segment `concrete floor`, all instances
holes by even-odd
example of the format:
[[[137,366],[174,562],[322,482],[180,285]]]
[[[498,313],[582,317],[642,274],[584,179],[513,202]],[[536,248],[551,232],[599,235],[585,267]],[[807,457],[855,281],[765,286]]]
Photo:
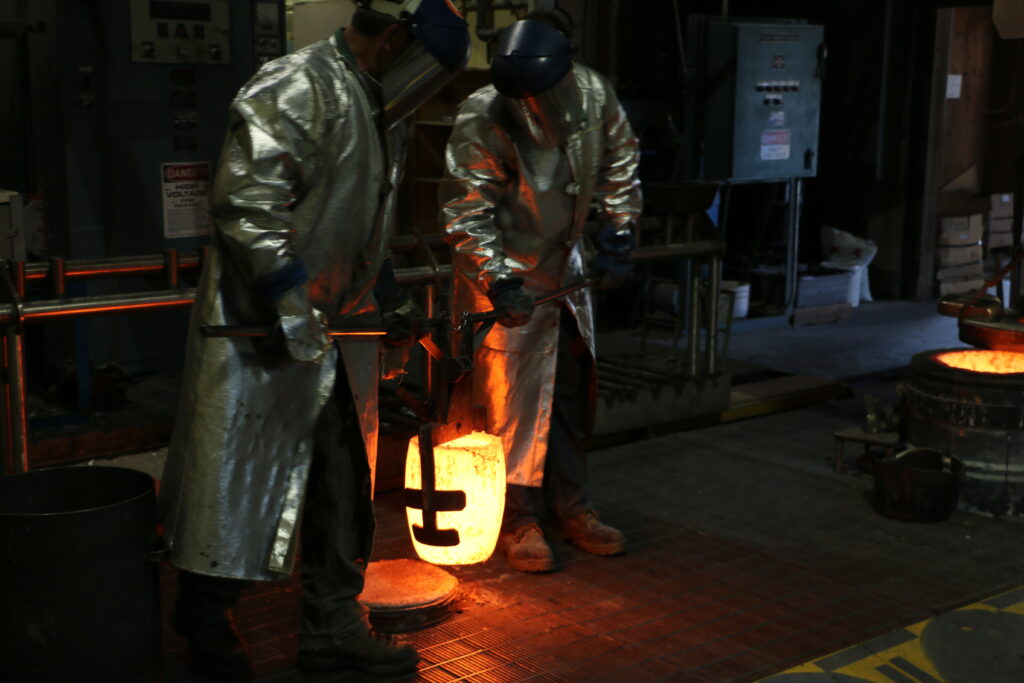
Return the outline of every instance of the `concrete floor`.
[[[591,454],[592,491],[605,520],[625,530],[631,542],[627,555],[611,558],[591,557],[553,538],[560,569],[544,576],[512,572],[499,553],[483,564],[450,570],[462,583],[457,611],[444,623],[407,635],[424,657],[414,681],[748,681],[775,675],[778,681],[946,681],[950,683],[1024,680],[1023,595],[1015,591],[1024,581],[1024,528],[1016,521],[957,512],[949,521],[933,524],[900,523],[877,515],[868,503],[872,477],[832,471],[833,431],[862,422],[864,394],[892,395],[899,371],[916,351],[958,345],[954,321],[934,315],[933,304],[880,303],[862,306],[847,323],[734,334],[729,355],[735,364],[850,379],[854,397],[598,450]],[[257,586],[238,606],[239,627],[252,646],[261,681],[376,680],[348,674],[309,678],[293,670],[299,589],[294,581]],[[399,493],[379,495],[375,559],[413,557]],[[163,670],[166,683],[199,680],[188,667],[183,644],[164,622]],[[119,462],[158,472],[162,453],[155,452]],[[162,566],[165,611],[172,598],[174,569]]]
[[[906,366],[914,353],[925,350],[966,346],[958,340],[957,323],[954,318],[937,315],[935,302],[893,302],[865,303],[854,309],[851,320],[839,323],[798,327],[783,327],[734,333],[729,341],[728,359],[792,374],[804,374],[833,379],[851,379],[886,372]]]
[[[611,558],[592,557],[555,540],[559,571],[541,576],[512,572],[499,553],[482,565],[450,569],[463,589],[456,614],[444,623],[406,636],[423,654],[417,681],[750,681],[825,658],[831,654],[1016,587],[1024,575],[1024,547],[1019,523],[958,512],[948,521],[931,525],[898,522],[876,515],[866,499],[873,483],[869,476],[836,474],[831,470],[832,432],[859,419],[860,402],[855,398],[749,420],[665,436],[592,453],[592,487],[604,519],[622,528],[631,540],[628,554]],[[298,586],[294,583],[260,586],[239,608],[239,626],[253,646],[261,681],[307,681],[290,667],[296,644]],[[379,497],[376,559],[412,557],[399,494],[389,493]],[[180,640],[167,629],[164,638],[164,681],[193,681]],[[987,624],[990,640],[1019,659],[1009,673],[1024,681],[1024,641],[1016,639],[1015,623],[1000,631]],[[971,677],[893,678],[789,678],[785,680],[938,680],[952,683],[1002,680],[976,664]],[[171,602],[173,572],[165,566],[165,603]],[[372,680],[341,675],[313,680]]]

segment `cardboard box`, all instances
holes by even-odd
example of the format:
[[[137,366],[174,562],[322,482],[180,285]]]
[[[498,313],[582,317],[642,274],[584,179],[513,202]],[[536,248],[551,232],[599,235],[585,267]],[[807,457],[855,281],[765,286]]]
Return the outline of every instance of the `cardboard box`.
[[[982,261],[977,261],[969,263],[955,266],[951,266],[938,270],[936,274],[936,279],[940,281],[948,281],[970,279],[984,276],[984,265]]]
[[[1013,194],[996,193],[991,195],[990,202],[990,217],[1005,217],[1010,218],[1013,214]]]
[[[970,192],[939,192],[937,200],[937,210],[940,215],[963,215],[982,214],[990,210],[990,197]]]
[[[973,292],[979,289],[983,286],[985,281],[983,277],[951,281],[939,282],[939,295],[944,296],[950,294],[957,294]]]
[[[940,219],[940,225],[938,235],[938,244],[944,246],[969,245],[978,243],[983,237],[985,223],[983,213],[966,216],[945,216]]]
[[[987,250],[1012,247],[1013,241],[1012,232],[991,232],[987,237],[985,246]]]
[[[854,273],[850,271],[834,271],[817,274],[800,276],[797,290],[796,307],[821,306],[847,302]]]
[[[958,265],[969,263],[975,261],[981,261],[983,256],[981,244],[976,245],[958,246],[944,246],[936,248],[936,258],[937,266],[942,267]]]
[[[996,217],[990,216],[988,223],[988,232],[991,233],[1001,232],[1010,233],[1012,228],[1012,217]]]

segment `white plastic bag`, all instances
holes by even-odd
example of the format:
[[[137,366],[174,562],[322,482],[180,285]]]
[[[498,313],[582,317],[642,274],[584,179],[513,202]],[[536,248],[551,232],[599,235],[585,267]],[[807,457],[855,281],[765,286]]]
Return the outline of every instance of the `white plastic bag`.
[[[830,226],[822,226],[821,231],[821,239],[824,265],[832,267],[847,267],[860,272],[860,301],[873,301],[871,294],[867,267],[876,255],[878,248],[873,241],[855,236],[849,233]]]

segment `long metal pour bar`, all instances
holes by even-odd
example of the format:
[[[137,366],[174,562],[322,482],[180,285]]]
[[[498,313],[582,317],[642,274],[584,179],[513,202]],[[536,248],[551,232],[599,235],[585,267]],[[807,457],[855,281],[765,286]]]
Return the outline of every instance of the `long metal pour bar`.
[[[258,338],[270,336],[274,329],[270,327],[227,326],[201,325],[201,332],[208,337],[237,337]],[[336,329],[330,328],[327,333],[332,337],[373,337],[384,336],[388,333],[384,330],[367,328],[363,329],[353,328]]]
[[[203,259],[202,253],[182,254],[169,249],[162,254],[89,260],[66,260],[56,257],[44,262],[6,262],[1,265],[10,295],[16,302],[0,304],[0,325],[3,329],[3,356],[6,380],[0,388],[6,433],[3,443],[14,471],[27,471],[29,435],[25,405],[26,394],[23,325],[88,316],[148,310],[183,308],[192,305],[196,290],[178,288],[179,272],[201,268]],[[65,281],[130,276],[150,276],[163,274],[167,289],[137,293],[65,298]],[[632,252],[635,263],[676,258],[718,257],[724,253],[724,245],[717,241],[702,241],[640,247]],[[450,264],[399,269],[395,272],[397,284],[435,286],[449,279],[453,273]],[[407,252],[423,246],[430,248],[444,245],[442,238],[428,235],[421,238],[405,236],[395,238],[392,244],[396,251]],[[24,300],[26,282],[49,282],[50,300]],[[706,369],[714,371],[714,359],[709,359]],[[560,291],[550,297],[564,296],[567,292]],[[715,353],[713,342],[707,352]],[[6,463],[0,463],[0,474],[5,468]],[[579,283],[580,288],[591,283]]]

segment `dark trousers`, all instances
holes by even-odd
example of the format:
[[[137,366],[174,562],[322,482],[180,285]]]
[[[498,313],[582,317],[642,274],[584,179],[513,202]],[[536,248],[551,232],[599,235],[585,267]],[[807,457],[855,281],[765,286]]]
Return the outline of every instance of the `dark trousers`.
[[[542,487],[532,487],[509,484],[506,490],[506,504],[503,525],[504,531],[513,531],[529,524],[540,524],[547,517],[563,520],[588,512],[594,508],[590,498],[586,454],[582,442],[588,407],[586,399],[593,369],[589,350],[581,336],[571,313],[562,307],[556,363],[556,372],[552,412]]]
[[[366,564],[371,550],[374,523],[370,491],[370,474],[358,420],[343,366],[339,363],[335,388],[318,421],[314,438],[314,450],[303,510],[300,557],[303,592],[300,642],[302,646],[317,648],[365,628],[365,609],[355,598],[363,589]],[[176,612],[185,620],[226,618],[227,611],[237,603],[240,593],[248,582],[181,571]]]

